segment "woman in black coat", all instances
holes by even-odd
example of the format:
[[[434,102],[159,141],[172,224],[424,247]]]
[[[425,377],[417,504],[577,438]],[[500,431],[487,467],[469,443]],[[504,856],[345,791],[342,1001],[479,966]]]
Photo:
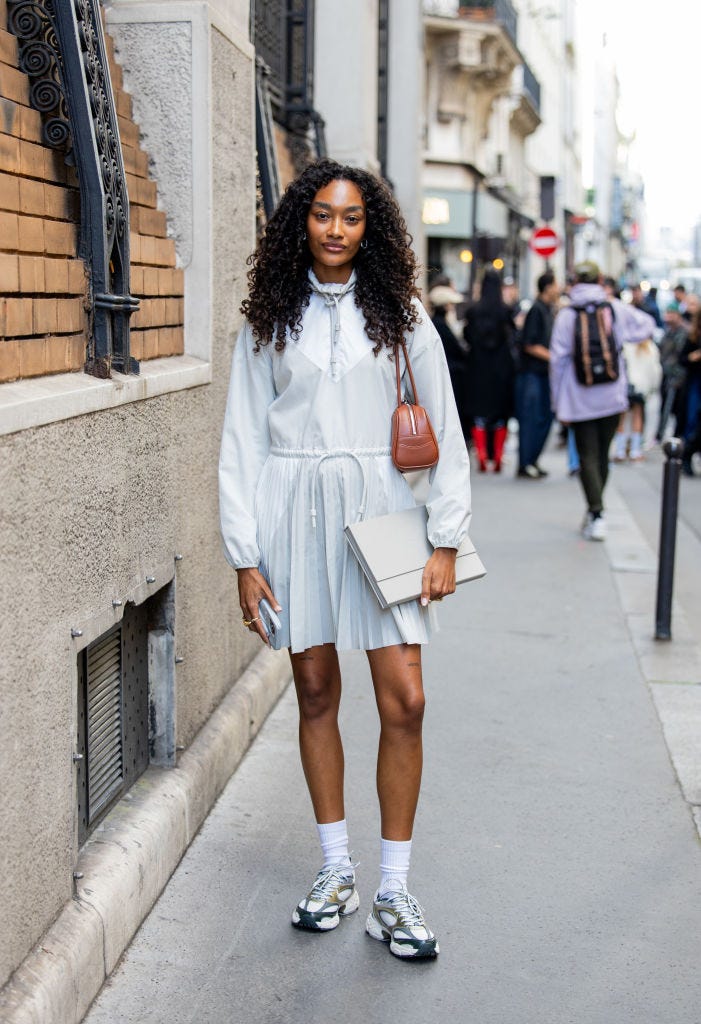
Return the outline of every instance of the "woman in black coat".
[[[469,348],[467,359],[467,405],[473,422],[472,435],[480,471],[486,471],[490,447],[492,453],[495,472],[500,471],[507,434],[507,422],[513,411],[514,365],[511,349],[511,339],[515,328],[512,313],[503,301],[499,273],[488,269],[483,278],[480,299],[468,310],[464,336]]]
[[[467,377],[467,350],[464,342],[456,336],[448,320],[449,315],[453,312],[455,305],[463,301],[463,296],[451,286],[439,284],[433,287],[428,295],[433,311],[432,322],[441,339],[445,353],[463,434],[467,444],[470,434],[470,422],[466,401]]]

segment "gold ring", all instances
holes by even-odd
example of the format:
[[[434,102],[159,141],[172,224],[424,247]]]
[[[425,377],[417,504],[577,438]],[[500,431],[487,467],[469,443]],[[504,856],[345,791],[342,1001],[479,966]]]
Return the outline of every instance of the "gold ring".
[[[438,601],[442,601],[443,599],[442,595],[441,597],[437,597],[433,600]]]
[[[259,620],[260,617],[255,617],[254,619],[248,620],[244,618],[242,619],[243,623],[246,627],[249,627],[254,623]]]

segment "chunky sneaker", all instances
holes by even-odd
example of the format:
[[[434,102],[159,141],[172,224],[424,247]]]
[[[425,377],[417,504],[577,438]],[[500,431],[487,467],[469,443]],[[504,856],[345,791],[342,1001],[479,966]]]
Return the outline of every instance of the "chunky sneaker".
[[[606,528],[604,519],[602,514],[596,515],[590,512],[587,512],[582,528],[582,534],[585,539],[596,541],[603,541],[606,536]]]
[[[428,927],[425,921],[422,909],[416,899],[408,893],[405,885],[399,889],[375,894],[372,910],[367,919],[366,930],[371,937],[389,943],[390,952],[401,958],[435,958],[439,952],[439,946],[435,936]]]
[[[320,870],[309,893],[299,902],[292,915],[292,926],[304,929],[319,931],[331,930],[339,925],[341,916],[346,916],[358,910],[359,904],[359,896],[355,886],[354,865],[342,864],[326,866]]]

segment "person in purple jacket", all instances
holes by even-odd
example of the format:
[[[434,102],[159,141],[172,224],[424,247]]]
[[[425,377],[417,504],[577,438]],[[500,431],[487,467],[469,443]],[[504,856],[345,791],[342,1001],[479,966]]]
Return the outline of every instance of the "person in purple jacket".
[[[580,461],[580,478],[587,506],[582,532],[586,539],[600,541],[605,539],[603,493],[608,475],[610,446],[616,430],[620,414],[628,409],[628,386],[621,349],[624,342],[640,343],[650,337],[655,325],[652,316],[614,298],[608,298],[602,286],[599,268],[593,261],[586,261],[574,267],[575,282],[570,294],[571,305],[561,310],[556,317],[550,343],[550,383],[552,407],[559,421],[572,426]],[[575,369],[575,344],[577,307],[608,302],[612,309],[604,311],[611,319],[611,329],[619,354],[617,379],[593,385],[580,384]]]

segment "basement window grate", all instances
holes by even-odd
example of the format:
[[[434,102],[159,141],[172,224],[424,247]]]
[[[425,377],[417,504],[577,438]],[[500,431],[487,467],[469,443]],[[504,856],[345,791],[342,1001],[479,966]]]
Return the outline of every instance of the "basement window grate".
[[[145,606],[127,604],[122,622],[114,626],[80,653],[78,661],[79,698],[78,705],[78,752],[83,755],[78,764],[79,841],[81,845],[98,822],[147,767],[149,758],[148,659],[147,613]]]

